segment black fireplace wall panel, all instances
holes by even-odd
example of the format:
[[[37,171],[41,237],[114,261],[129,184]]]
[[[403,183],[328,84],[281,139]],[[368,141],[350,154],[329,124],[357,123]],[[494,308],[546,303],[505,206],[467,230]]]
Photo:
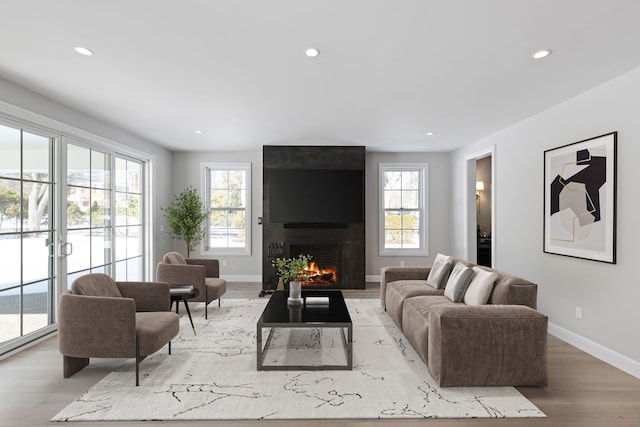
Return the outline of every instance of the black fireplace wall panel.
[[[337,223],[295,223],[271,222],[270,216],[271,184],[269,178],[269,170],[319,170],[330,175],[332,170],[339,171],[351,170],[361,172],[362,180],[361,204],[364,208],[365,147],[333,146],[263,146],[263,245],[262,249],[263,259],[263,287],[267,290],[274,289],[277,285],[277,276],[271,264],[272,260],[278,257],[288,256],[287,249],[291,244],[339,245],[339,278],[336,287],[343,289],[365,289],[365,229],[364,212],[360,222],[351,222],[355,219]],[[305,195],[291,194],[291,197],[306,203],[314,203],[304,199],[313,193],[313,188]],[[342,195],[340,186],[336,184],[335,192]],[[322,203],[332,203],[325,199]],[[341,207],[335,204],[336,210]]]

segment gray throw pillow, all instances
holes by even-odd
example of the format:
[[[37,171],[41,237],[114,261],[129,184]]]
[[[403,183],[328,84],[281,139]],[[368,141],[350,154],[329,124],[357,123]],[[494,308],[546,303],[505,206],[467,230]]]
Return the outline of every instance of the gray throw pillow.
[[[457,303],[462,302],[467,288],[474,273],[473,269],[461,263],[457,263],[453,269],[446,284],[444,295],[452,301]]]
[[[437,289],[443,289],[447,283],[447,279],[451,270],[451,264],[443,257],[437,256],[427,278],[427,284]]]

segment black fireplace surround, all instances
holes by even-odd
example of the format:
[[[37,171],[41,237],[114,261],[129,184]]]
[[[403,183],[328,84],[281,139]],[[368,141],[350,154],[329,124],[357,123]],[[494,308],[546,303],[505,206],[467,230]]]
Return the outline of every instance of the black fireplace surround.
[[[303,285],[308,288],[365,289],[365,248],[364,191],[365,147],[329,146],[263,146],[263,291],[275,290],[278,281],[276,272],[271,263],[276,257],[294,257],[302,253],[311,255],[317,272],[311,280]]]

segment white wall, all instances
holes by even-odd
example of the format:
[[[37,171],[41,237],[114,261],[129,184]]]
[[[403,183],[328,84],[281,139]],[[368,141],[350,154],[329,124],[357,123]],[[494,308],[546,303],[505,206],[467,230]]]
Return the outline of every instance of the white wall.
[[[53,130],[61,129],[56,123],[60,123],[74,129],[69,129],[64,132],[64,136],[73,136],[88,140],[92,139],[85,132],[113,142],[118,145],[145,154],[152,164],[151,177],[153,203],[151,210],[154,222],[163,217],[159,208],[168,204],[172,198],[171,187],[172,177],[171,152],[149,141],[140,138],[128,132],[96,119],[36,93],[0,78],[0,101],[7,104],[0,106],[0,115],[9,118],[18,118],[22,120],[25,115],[30,117],[34,123],[39,123],[42,116],[50,123]],[[171,249],[172,242],[164,232],[159,231],[159,227],[152,226],[153,233],[154,249],[152,264],[160,260],[163,254]],[[24,114],[18,110],[26,110]]]
[[[464,253],[463,229],[465,222],[464,214],[456,208],[467,195],[464,190],[465,156],[486,147],[496,146],[494,187],[496,226],[494,231],[496,250],[495,267],[537,282],[539,286],[538,309],[548,315],[551,323],[550,332],[640,377],[640,341],[637,329],[640,319],[638,304],[640,297],[637,263],[638,245],[640,241],[640,222],[636,219],[640,208],[640,197],[636,187],[640,177],[635,161],[640,157],[640,68],[482,140],[471,146],[453,153],[451,173],[452,186],[452,253],[459,256]],[[543,253],[543,151],[618,130],[617,261],[615,265]],[[575,318],[576,306],[583,308],[583,320]]]

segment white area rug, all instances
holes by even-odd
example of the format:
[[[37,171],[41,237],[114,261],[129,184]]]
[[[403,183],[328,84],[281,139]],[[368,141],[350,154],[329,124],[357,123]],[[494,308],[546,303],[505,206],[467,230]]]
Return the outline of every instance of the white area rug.
[[[208,321],[203,318],[202,304],[193,304],[192,314],[198,335],[194,337],[186,314],[181,318],[181,332],[172,345],[172,356],[164,349],[141,362],[141,385],[135,388],[133,361],[127,361],[54,417],[51,421],[218,420],[259,419],[386,418],[477,418],[544,417],[542,412],[512,387],[439,388],[429,374],[426,366],[376,300],[346,300],[354,326],[354,370],[347,371],[256,371],[256,323],[268,299],[235,300],[223,299],[221,308],[210,306]],[[342,340],[337,329],[296,329],[290,331],[278,329],[267,355],[266,363],[345,363]]]

